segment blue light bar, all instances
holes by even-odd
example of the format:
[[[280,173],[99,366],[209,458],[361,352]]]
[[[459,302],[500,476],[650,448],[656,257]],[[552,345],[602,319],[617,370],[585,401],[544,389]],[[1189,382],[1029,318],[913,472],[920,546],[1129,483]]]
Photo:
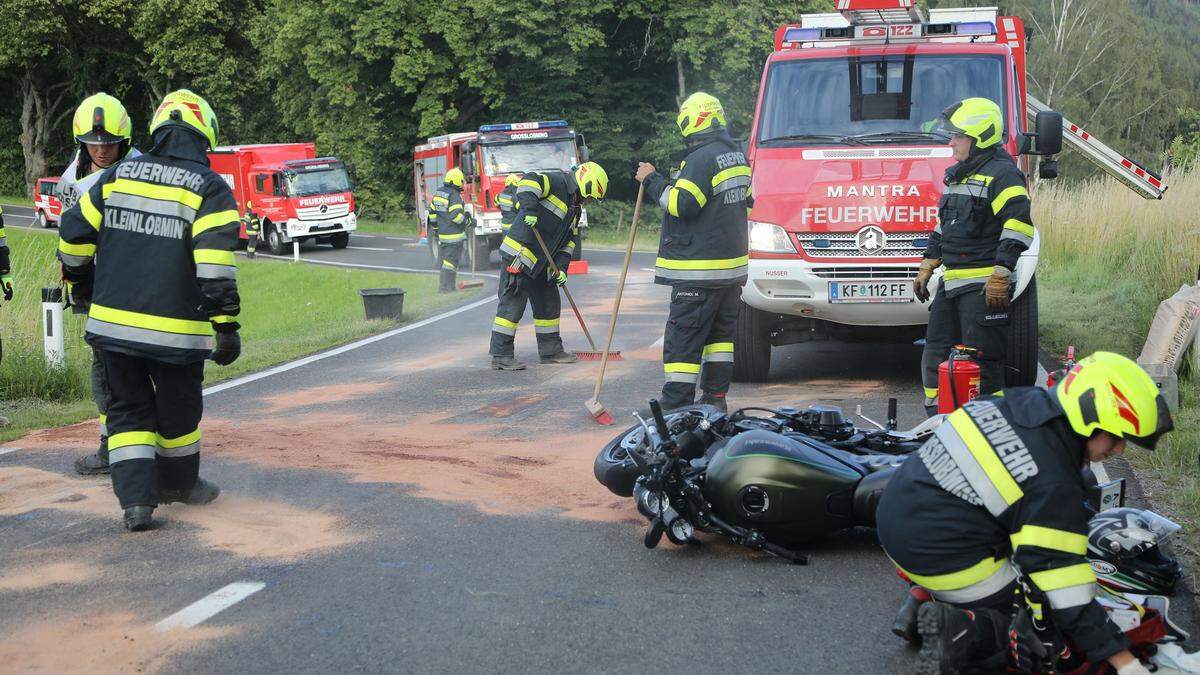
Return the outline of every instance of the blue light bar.
[[[956,34],[961,35],[991,35],[996,33],[996,26],[991,22],[983,21],[981,22],[964,22],[956,25]]]
[[[816,41],[821,39],[821,30],[818,28],[789,28],[784,31],[783,42],[797,42]]]
[[[569,126],[565,120],[552,120],[547,121],[505,124],[492,124],[480,126],[479,132],[509,131],[554,128],[563,128]]]

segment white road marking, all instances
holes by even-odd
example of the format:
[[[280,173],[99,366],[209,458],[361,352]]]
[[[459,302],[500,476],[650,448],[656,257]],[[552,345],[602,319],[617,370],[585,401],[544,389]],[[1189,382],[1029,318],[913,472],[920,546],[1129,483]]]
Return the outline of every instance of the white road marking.
[[[651,346],[655,348],[662,347],[664,343],[665,335],[657,339]]]
[[[0,455],[3,455],[19,451],[23,448],[17,447],[10,447],[8,448],[0,448]]]
[[[154,628],[160,632],[176,629],[187,629],[197,625],[264,588],[266,584],[262,582],[234,582],[220,589],[157,623]]]
[[[206,396],[285,372],[328,358],[335,356],[420,328],[438,321],[473,309],[497,301],[497,296],[490,296],[418,322],[359,340],[336,348],[241,377],[206,388],[202,393]]]
[[[385,236],[384,239],[396,241],[410,242],[413,239],[409,237],[401,237]]]
[[[392,252],[394,249],[386,248],[373,247],[351,246],[346,246],[347,249],[357,250],[378,251]]]

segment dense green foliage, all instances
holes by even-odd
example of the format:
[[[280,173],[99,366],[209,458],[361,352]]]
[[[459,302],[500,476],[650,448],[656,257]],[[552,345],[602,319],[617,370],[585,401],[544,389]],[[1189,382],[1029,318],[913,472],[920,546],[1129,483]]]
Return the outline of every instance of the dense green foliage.
[[[833,0],[735,0],[662,3],[645,0],[554,0],[520,7],[459,0],[37,0],[9,0],[0,16],[0,33],[19,38],[0,41],[0,82],[12,95],[0,101],[0,193],[19,193],[36,177],[61,170],[70,156],[69,114],[84,95],[103,89],[124,99],[133,116],[139,143],[145,145],[145,125],[157,98],[170,89],[186,85],[209,99],[220,117],[223,143],[316,140],[320,152],[339,155],[356,168],[361,205],[368,215],[394,214],[410,200],[412,145],[429,135],[471,129],[489,122],[565,117],[586,134],[595,159],[608,167],[617,197],[631,197],[636,160],[662,161],[680,144],[672,123],[679,96],[702,88],[724,99],[736,135],[745,136],[774,28],[806,11],[831,11]],[[1026,17],[1035,34],[1030,65],[1034,91],[1120,149],[1157,168],[1174,141],[1181,156],[1194,156],[1196,109],[1200,107],[1200,6],[1178,0],[1007,0],[999,4]],[[995,4],[995,0],[930,0],[931,5]]]

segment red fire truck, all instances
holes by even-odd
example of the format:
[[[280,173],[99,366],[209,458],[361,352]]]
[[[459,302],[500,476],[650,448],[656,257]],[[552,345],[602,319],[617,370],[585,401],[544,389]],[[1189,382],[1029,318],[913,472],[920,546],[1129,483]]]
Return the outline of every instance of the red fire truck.
[[[478,248],[481,265],[485,265],[491,252],[498,249],[503,238],[499,211],[494,199],[505,188],[504,181],[509,174],[535,170],[555,169],[566,170],[588,158],[588,151],[583,135],[575,131],[563,120],[483,125],[475,132],[461,132],[432,137],[414,149],[414,201],[422,238],[428,240],[433,262],[439,262],[436,240],[427,236],[425,219],[433,193],[442,185],[446,171],[455,167],[461,168],[465,176],[463,199],[476,224],[473,245],[467,248],[470,256]],[[586,211],[580,217],[580,232],[587,226]],[[581,241],[576,241],[575,255],[578,260],[582,250]]]
[[[34,190],[34,201],[35,223],[38,227],[45,228],[57,226],[62,214],[62,202],[55,196],[60,177],[43,177],[36,182]]]
[[[350,232],[356,229],[357,221],[351,183],[345,165],[335,157],[317,157],[314,143],[265,144],[217,147],[208,154],[211,166],[232,188],[240,213],[244,215],[246,202],[251,201],[261,220],[262,234],[272,254],[283,255],[288,243],[315,239],[320,243],[329,243],[335,248],[346,248]],[[247,238],[243,227],[240,237]]]
[[[954,162],[947,137],[935,130],[941,111],[966,97],[986,97],[999,103],[1005,115],[1004,145],[1028,174],[1031,154],[1043,155],[1039,175],[1051,179],[1058,172],[1052,155],[1060,151],[1064,133],[1074,147],[1148,198],[1161,197],[1163,187],[1158,176],[1111,150],[1027,94],[1025,63],[1026,33],[1020,17],[999,15],[995,8],[934,9],[926,17],[911,0],[837,0],[838,13],[809,14],[775,32],[775,49],[765,66],[748,147],[755,201],[751,215],[749,276],[735,344],[736,378],[757,381],[768,377],[772,347],[821,338],[857,341],[914,340],[923,335],[929,307],[915,300],[911,286],[936,219],[944,170]],[[1010,384],[1033,384],[1037,366],[1037,304],[1035,274],[1040,242],[1037,236],[1017,266],[1007,370]],[[1026,116],[1036,120],[1034,132],[1026,132]]]

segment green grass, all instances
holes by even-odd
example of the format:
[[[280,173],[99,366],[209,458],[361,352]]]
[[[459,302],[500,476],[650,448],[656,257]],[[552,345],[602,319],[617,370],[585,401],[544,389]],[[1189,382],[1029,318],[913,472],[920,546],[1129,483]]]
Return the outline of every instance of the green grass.
[[[239,288],[242,298],[243,356],[230,366],[220,367],[209,362],[205,369],[208,384],[262,369],[395,327],[394,321],[364,320],[359,288],[405,288],[404,319],[410,321],[427,316],[439,307],[463,301],[471,295],[438,296],[436,275],[398,274],[264,260],[252,262],[239,258]],[[0,309],[0,324],[4,342],[4,356],[0,364],[0,413],[11,418],[13,424],[0,430],[0,441],[16,438],[28,430],[77,422],[96,414],[90,403],[90,351],[82,339],[84,317],[67,313],[65,331],[67,339],[66,362],[62,369],[47,368],[43,360],[39,288],[57,284],[58,268],[54,255],[57,238],[51,233],[19,230],[9,232],[17,294],[13,302]]]
[[[363,218],[357,221],[357,231],[366,234],[381,234],[397,236],[418,236],[418,223],[414,216],[409,215],[399,219],[384,221]]]
[[[0,194],[0,204],[16,205],[23,206],[32,206],[33,202],[32,200],[23,195],[8,195]]]

